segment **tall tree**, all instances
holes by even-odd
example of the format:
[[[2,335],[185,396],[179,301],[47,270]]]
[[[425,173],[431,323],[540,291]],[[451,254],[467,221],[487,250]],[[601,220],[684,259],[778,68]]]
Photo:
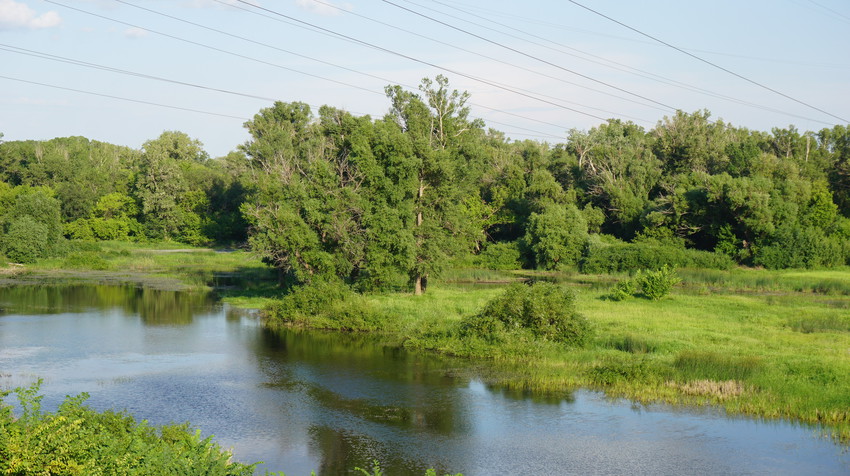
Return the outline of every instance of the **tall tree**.
[[[426,290],[429,277],[439,273],[452,255],[465,247],[474,231],[468,229],[469,220],[465,219],[469,210],[463,206],[464,198],[480,201],[480,197],[469,197],[479,192],[471,186],[470,174],[478,172],[474,150],[465,141],[471,136],[480,136],[482,123],[469,120],[468,93],[449,89],[448,79],[438,75],[435,82],[425,78],[420,86],[424,99],[415,93],[403,90],[400,86],[387,87],[386,92],[391,102],[391,113],[387,119],[395,121],[409,143],[413,160],[407,163],[416,182],[413,198],[413,232],[414,254],[408,268],[415,294],[421,294]]]
[[[181,132],[166,131],[156,139],[144,142],[135,185],[136,194],[140,201],[142,214],[148,235],[153,238],[166,239],[179,239],[198,235],[190,228],[198,228],[200,224],[193,206],[196,199],[190,194],[193,185],[185,180],[185,171],[189,165],[206,161],[208,157],[200,142]]]

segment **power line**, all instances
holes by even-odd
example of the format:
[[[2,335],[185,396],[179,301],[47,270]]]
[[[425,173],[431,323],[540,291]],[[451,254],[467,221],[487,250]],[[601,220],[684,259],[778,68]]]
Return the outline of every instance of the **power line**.
[[[240,120],[248,120],[251,118],[218,113],[183,107],[164,104],[112,95],[90,91],[72,88],[51,84],[0,75],[0,78],[8,80],[42,86],[57,89],[69,91],[112,99],[160,107],[197,113]]]
[[[170,83],[205,90],[273,102],[278,99],[218,88],[146,74],[102,65],[37,51],[0,43],[0,50],[23,55],[95,69],[147,79]],[[501,125],[534,133],[526,135],[540,137],[552,137],[556,136],[532,129],[491,120],[487,120],[489,123]],[[525,119],[534,120],[520,115],[485,106],[477,105],[479,107]],[[537,121],[542,123],[562,128],[563,126],[542,121]],[[349,111],[358,116],[362,116],[367,114]],[[318,110],[317,106],[311,104],[312,108]]]
[[[51,0],[44,0],[51,3],[102,19],[114,22],[127,26],[140,29],[169,38],[241,58],[301,74],[320,79],[361,90],[384,97],[383,92],[379,92],[359,86],[332,79],[298,70],[270,62],[244,55],[173,35],[143,27],[105,16],[70,6]],[[162,14],[173,19],[190,23],[196,26],[209,29],[214,31],[254,43],[264,45],[282,51],[287,51],[276,47],[252,40],[227,33],[220,30],[213,29],[168,15]],[[604,121],[604,118],[599,117],[558,104],[528,95],[524,94],[523,95],[563,108],[594,117]],[[159,13],[154,11],[119,0],[115,0],[122,3],[149,11],[153,13]],[[548,124],[544,121],[539,121],[529,118],[525,118],[532,121]],[[497,83],[490,82],[489,84],[498,87]],[[325,30],[320,27],[313,27],[320,30]],[[358,72],[357,70],[348,69],[349,71]],[[331,63],[323,62],[323,63],[338,66]],[[501,111],[507,114],[512,114],[504,111]],[[521,127],[513,126],[513,127],[522,129]]]
[[[567,0],[571,3],[639,34],[695,59],[750,83],[761,88],[769,91],[802,105],[822,113],[846,123],[850,122],[848,120],[800,100],[741,75],[730,70],[673,45],[628,25],[617,20],[598,11],[584,5],[574,0]]]
[[[584,51],[559,43],[538,35],[515,28],[510,25],[490,19],[439,0],[430,0],[436,3],[468,15],[482,19],[506,29],[515,31],[534,38],[540,39],[578,53],[604,61],[605,63],[593,60],[536,42],[506,33],[502,30],[498,30],[426,7],[411,0],[406,0],[410,3],[489,30],[494,31],[564,54],[600,65],[672,86],[720,99],[766,111],[824,124],[833,124],[830,122],[822,121],[751,102],[715,92],[633,67]],[[320,0],[313,0],[322,3]]]
[[[425,35],[351,11],[343,9],[335,5],[319,0],[312,0],[315,2],[336,9],[345,14],[351,15],[421,38],[428,40],[447,47],[471,54],[512,67],[529,72],[550,79],[575,86],[612,97],[644,106],[666,111],[667,109],[649,105],[639,101],[621,96],[585,85],[567,80],[563,78],[527,68],[520,65],[503,60],[447,42]],[[544,96],[557,100],[577,105],[601,112],[617,115],[640,121],[649,123],[650,121],[578,103],[560,98],[553,98],[550,96]],[[527,92],[531,92],[520,88],[516,88]]]
[[[505,86],[488,80],[442,66],[395,51],[324,28],[309,23],[270,9],[242,0],[234,0],[238,2],[269,13],[282,18],[286,18],[321,30],[347,40],[428,66],[459,76],[509,92],[566,110],[567,110],[603,121],[608,120],[602,117],[553,102],[532,94],[525,93],[514,88]],[[226,4],[220,0],[213,0],[219,3]]]
[[[501,12],[494,9],[489,6],[485,8],[461,2],[452,2],[462,5],[466,8],[486,11],[490,15],[510,19],[561,30],[614,39],[629,42],[655,46],[663,46],[655,42],[636,38],[616,35],[585,29],[567,26],[562,24],[526,17],[512,13]],[[685,51],[738,58],[766,62],[789,64],[801,66],[835,69],[848,69],[850,65],[834,63],[827,63],[789,60],[784,58],[774,58],[745,55],[694,48],[682,47]],[[455,6],[446,4],[437,0],[430,0],[451,8],[464,11]],[[798,3],[793,0],[788,0],[793,3]]]
[[[322,60],[278,47],[267,43],[258,41],[204,25],[137,5],[131,3],[124,0],[114,0],[117,2],[177,21],[220,34],[289,54],[343,70],[375,79],[381,80],[387,84],[395,83],[395,81],[334,63]],[[507,114],[530,121],[566,129],[564,126],[551,123],[509,112],[472,103],[470,105],[487,109]],[[415,89],[415,86],[401,84],[410,89]],[[527,130],[541,134],[541,132],[528,129]],[[508,126],[523,129],[522,127],[508,125]],[[337,8],[329,3],[325,5]],[[489,122],[497,123],[494,120]],[[558,98],[557,100],[566,101]],[[602,110],[602,112],[611,112]],[[583,106],[594,109],[588,106]]]
[[[161,77],[102,65],[37,51],[0,43],[0,50],[33,57],[106,71],[175,84],[201,89],[244,97],[266,101],[276,101],[276,99],[262,96],[206,86],[198,84]]]
[[[545,64],[611,88],[675,111],[677,108],[630,91],[584,74],[578,72],[506,45],[476,34],[408,8],[397,4],[389,0],[382,0],[383,2],[416,15],[476,38]]]
[[[141,29],[152,33],[176,40],[218,52],[263,64],[310,77],[361,90],[373,94],[377,94],[383,96],[383,93],[363,87],[328,78],[281,65],[245,55],[230,51],[162,32],[146,28],[119,20],[63,4],[54,0],[43,0],[46,2],[99,18],[118,23],[123,25]]]

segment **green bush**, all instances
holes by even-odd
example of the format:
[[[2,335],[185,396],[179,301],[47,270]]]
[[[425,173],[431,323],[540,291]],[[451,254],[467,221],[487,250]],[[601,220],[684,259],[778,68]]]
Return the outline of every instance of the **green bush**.
[[[588,240],[587,225],[581,212],[573,205],[562,206],[553,204],[548,206],[540,213],[533,213],[529,216],[525,234],[522,239],[533,261],[536,268],[552,270],[576,265]]]
[[[500,341],[508,338],[511,332],[530,330],[536,337],[563,343],[574,346],[582,346],[590,339],[591,329],[588,321],[575,310],[575,299],[572,293],[552,283],[539,282],[532,285],[516,284],[510,285],[503,294],[490,301],[478,315],[464,319],[461,324],[461,335],[465,337],[477,337],[490,341]]]
[[[70,475],[120,474],[129,476],[168,475],[180,474],[190,476],[214,475],[227,476],[248,476],[253,474],[255,466],[230,462],[231,454],[221,448],[209,438],[200,438],[200,431],[190,431],[188,424],[151,427],[145,422],[137,423],[131,415],[109,411],[97,412],[83,405],[87,395],[66,398],[55,413],[41,411],[37,385],[27,388],[16,388],[21,413],[17,418],[3,400],[10,392],[0,392],[0,474],[25,475],[59,474]]]
[[[621,301],[636,295],[638,291],[638,286],[635,279],[625,279],[618,282],[607,296],[608,299],[615,301]]]
[[[638,285],[641,289],[642,295],[651,300],[658,300],[667,295],[680,280],[674,269],[664,265],[661,269],[654,271],[641,271],[637,274],[636,279]]]
[[[843,243],[839,238],[828,236],[820,228],[808,227],[789,226],[780,229],[774,234],[766,245],[758,248],[754,258],[754,263],[770,269],[831,267],[845,264],[847,259]]]
[[[48,256],[51,250],[52,245],[49,240],[48,227],[42,223],[37,221],[27,214],[12,222],[6,235],[3,240],[5,253],[9,260],[19,263],[33,263],[38,259]]]
[[[665,265],[657,270],[640,270],[631,278],[618,282],[607,296],[609,300],[620,301],[630,297],[639,295],[652,300],[659,300],[668,294],[672,289],[674,285],[680,282],[680,278],[674,269]]]
[[[62,267],[68,269],[108,270],[112,267],[109,262],[103,258],[100,254],[95,252],[80,251],[68,254],[63,260]]]
[[[362,296],[353,291],[344,282],[333,280],[317,280],[311,283],[293,287],[290,293],[265,307],[264,314],[268,324],[321,329],[352,330],[376,330],[382,326],[383,319]]]
[[[494,270],[512,270],[521,268],[521,254],[517,242],[498,242],[496,243],[489,243],[480,253],[476,258],[474,263],[477,267]]]

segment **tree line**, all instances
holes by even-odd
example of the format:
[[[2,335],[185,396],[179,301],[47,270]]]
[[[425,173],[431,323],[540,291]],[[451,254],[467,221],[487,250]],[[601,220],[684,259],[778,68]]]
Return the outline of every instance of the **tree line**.
[[[708,111],[678,112],[649,129],[614,118],[587,131],[571,130],[561,144],[508,140],[505,135],[469,117],[468,94],[451,89],[445,77],[423,80],[418,92],[387,86],[389,111],[383,118],[359,117],[326,105],[315,113],[304,102],[274,103],[245,124],[251,138],[225,157],[210,159],[199,142],[180,132],[166,132],[135,150],[76,137],[44,141],[13,141],[0,144],[0,214],[3,252],[12,260],[61,252],[63,240],[171,240],[195,244],[245,242],[293,284],[331,278],[344,280],[359,289],[427,289],[428,281],[450,265],[507,268],[622,270],[644,263],[711,266],[820,267],[846,265],[850,256],[850,134],[846,125],[804,133],[791,126],[762,133],[712,119]],[[16,249],[35,239],[43,240],[29,251]]]

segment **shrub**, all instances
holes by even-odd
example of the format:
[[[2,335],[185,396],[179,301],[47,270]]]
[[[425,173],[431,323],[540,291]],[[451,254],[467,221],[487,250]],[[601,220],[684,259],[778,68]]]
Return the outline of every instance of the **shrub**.
[[[93,252],[81,251],[79,252],[73,252],[67,255],[63,260],[62,267],[68,269],[109,270],[111,267],[110,263],[97,253]]]
[[[496,243],[489,243],[476,258],[475,265],[482,268],[494,270],[512,270],[521,268],[520,258],[521,254],[516,242],[498,242]]]
[[[656,269],[661,266],[666,265],[672,267],[689,267],[715,269],[730,269],[736,264],[730,257],[720,253],[688,249],[684,249],[679,247],[648,242],[642,243],[621,243],[611,244],[599,242],[591,243],[586,249],[580,264],[580,270],[584,273],[606,273],[633,272],[642,269]]]
[[[644,270],[639,270],[633,278],[628,279],[618,282],[607,296],[609,300],[620,301],[632,296],[636,296],[640,295],[648,299],[655,300],[659,300],[668,294],[674,285],[680,282],[680,278],[674,269],[665,265],[660,269],[652,271]]]
[[[9,407],[0,400],[0,474],[118,474],[131,476],[180,474],[187,475],[250,476],[256,466],[230,462],[231,454],[208,438],[200,438],[200,431],[190,431],[188,424],[151,427],[145,422],[140,423],[127,414],[109,411],[97,412],[83,405],[87,395],[66,398],[55,413],[41,412],[37,385],[29,388],[16,388],[21,410],[20,418],[15,418]],[[5,397],[9,392],[3,392],[0,397]]]
[[[622,301],[637,294],[638,290],[636,279],[625,279],[620,281],[616,284],[611,292],[607,297],[609,299],[615,301]]]
[[[540,213],[532,213],[529,217],[523,241],[530,252],[535,265],[538,269],[557,269],[577,264],[588,239],[587,224],[581,212],[573,205],[564,206],[556,205],[549,205]]]
[[[646,360],[642,359],[633,359],[625,360],[609,358],[595,365],[587,370],[587,375],[592,382],[598,385],[608,386],[624,381],[638,381],[647,379],[651,373],[648,368]]]
[[[840,239],[826,236],[820,228],[808,227],[789,226],[780,229],[772,236],[767,245],[759,248],[754,258],[755,264],[764,266],[769,269],[829,267],[844,264],[846,260],[845,253]]]
[[[274,324],[321,329],[354,330],[375,330],[382,326],[382,318],[369,304],[364,297],[356,293],[341,281],[331,280],[317,280],[308,284],[293,287],[290,293],[266,307],[264,313],[268,322]]]
[[[654,271],[640,271],[636,277],[637,284],[641,289],[642,294],[649,299],[654,300],[658,300],[667,295],[680,280],[674,269],[664,265],[661,269]]]
[[[22,263],[32,263],[41,258],[46,257],[49,253],[51,245],[48,234],[48,227],[42,223],[38,222],[29,215],[25,215],[12,222],[4,239],[4,247],[6,256],[13,262]]]
[[[537,337],[576,346],[583,346],[592,334],[588,321],[575,310],[575,299],[572,293],[552,283],[539,282],[531,285],[513,284],[501,295],[490,301],[478,315],[464,319],[461,324],[461,334],[466,337],[473,336],[482,338],[489,341],[496,341],[505,339],[508,333],[529,330]]]

